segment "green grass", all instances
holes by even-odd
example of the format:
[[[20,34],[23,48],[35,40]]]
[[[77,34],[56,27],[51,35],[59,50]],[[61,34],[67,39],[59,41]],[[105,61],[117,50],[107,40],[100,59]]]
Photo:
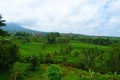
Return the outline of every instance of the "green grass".
[[[109,47],[103,46],[92,44],[77,42],[72,42],[69,44],[50,44],[36,43],[21,43],[20,52],[21,54],[25,56],[32,55],[37,55],[41,52],[46,53],[51,53],[51,54],[55,52],[56,51],[58,51],[62,48],[63,49],[69,46],[72,46],[73,50],[72,52],[78,51],[79,52],[81,48],[93,48],[97,47],[106,51],[109,50]]]
[[[21,54],[26,56],[31,55],[35,55],[39,54],[41,50],[40,45],[42,44],[38,43],[23,43],[25,44],[21,44],[20,51]]]

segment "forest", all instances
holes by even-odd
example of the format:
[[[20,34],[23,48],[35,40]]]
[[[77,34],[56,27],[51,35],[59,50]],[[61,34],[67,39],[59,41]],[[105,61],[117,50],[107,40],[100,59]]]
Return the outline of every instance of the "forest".
[[[76,34],[68,33],[50,32],[46,34],[34,33],[30,33],[22,31],[14,32],[15,33],[10,33],[1,29],[0,30],[0,80],[120,80],[120,39],[119,37],[99,36],[91,36]],[[0,16],[0,27],[5,27],[7,21],[3,20],[2,21],[2,16]]]

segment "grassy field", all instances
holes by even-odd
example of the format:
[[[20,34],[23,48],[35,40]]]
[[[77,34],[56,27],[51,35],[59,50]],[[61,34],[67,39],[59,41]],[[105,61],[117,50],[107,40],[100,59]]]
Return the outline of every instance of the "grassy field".
[[[56,51],[58,51],[62,48],[67,48],[68,46],[72,46],[72,48],[73,50],[71,55],[66,57],[69,59],[68,60],[68,62],[74,62],[72,63],[79,61],[79,59],[76,59],[78,58],[72,56],[76,50],[77,51],[80,52],[81,48],[92,48],[90,49],[97,47],[102,50],[107,51],[105,52],[109,51],[110,47],[106,46],[95,45],[95,44],[84,43],[76,41],[72,41],[71,43],[67,44],[51,44],[35,43],[20,43],[20,52],[22,56],[30,56],[34,55],[38,56],[40,53],[41,52],[45,54],[49,53],[52,54]],[[103,74],[87,71],[85,71],[81,69],[77,69],[69,66],[65,66],[61,64],[57,64],[55,65],[59,65],[61,69],[62,73],[62,80],[114,80],[114,79],[114,78],[118,78],[118,76],[106,74],[102,75]],[[27,75],[29,75],[29,77],[26,77],[25,80],[47,80],[46,73],[46,71],[49,66],[48,64],[41,64],[40,68],[43,68],[35,72],[31,72]],[[59,56],[58,55],[57,60],[61,60],[59,59],[63,58],[63,56]],[[116,80],[117,80],[119,79],[115,79]]]
[[[72,46],[73,50],[73,52],[78,51],[79,52],[81,48],[93,48],[98,47],[100,49],[107,51],[109,50],[109,47],[105,46],[103,46],[92,44],[79,42],[75,41],[77,42],[74,41],[69,44],[50,44],[36,43],[23,43],[19,44],[21,45],[20,49],[20,53],[24,56],[33,55],[37,55],[41,52],[47,53],[51,53],[51,54],[55,52],[55,51],[59,51],[61,48],[65,48],[69,46]]]

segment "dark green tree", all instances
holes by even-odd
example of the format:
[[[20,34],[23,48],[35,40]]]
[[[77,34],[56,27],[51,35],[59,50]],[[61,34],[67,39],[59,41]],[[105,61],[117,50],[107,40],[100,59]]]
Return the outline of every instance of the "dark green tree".
[[[33,71],[37,70],[40,64],[39,58],[38,57],[33,55],[31,61],[31,70]]]
[[[5,72],[10,70],[10,69],[18,59],[19,57],[19,46],[11,40],[7,39],[3,39],[1,40],[0,41],[0,72]],[[2,16],[0,14],[0,27],[5,26],[6,26],[5,21],[6,20],[2,20]],[[0,36],[4,36],[7,35],[7,32],[2,30],[1,28],[0,31]]]
[[[52,44],[56,42],[56,37],[59,37],[60,35],[60,34],[56,32],[54,33],[53,31],[51,34],[50,32],[47,36],[47,43],[48,43]]]
[[[108,63],[110,68],[111,72],[118,72],[116,73],[120,72],[120,43],[115,44],[111,45],[111,49],[112,48],[109,54],[109,58],[110,58]]]
[[[0,14],[0,27],[5,26],[6,26],[5,21],[6,20],[2,20],[2,16]]]
[[[0,70],[1,72],[8,71],[13,65],[17,60],[19,57],[19,46],[11,41],[12,40],[0,40]]]
[[[0,27],[5,26],[6,26],[5,21],[6,20],[2,20],[2,16],[0,14]],[[1,28],[0,30],[0,36],[5,36],[9,34],[7,32],[2,30]]]

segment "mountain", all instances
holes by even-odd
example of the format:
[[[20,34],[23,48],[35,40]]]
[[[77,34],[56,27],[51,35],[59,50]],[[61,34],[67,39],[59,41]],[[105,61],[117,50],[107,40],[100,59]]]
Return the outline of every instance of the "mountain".
[[[21,31],[29,33],[38,34],[46,35],[47,34],[51,32],[43,32],[29,29],[25,28],[19,24],[15,23],[7,23],[6,26],[0,27],[0,29],[2,29],[10,33],[13,33]],[[86,37],[84,36],[89,37],[87,36],[91,37],[89,36],[93,37],[97,37],[95,36],[87,35],[83,34],[79,34],[69,33],[60,33],[63,35],[75,35],[82,36]],[[106,36],[109,37],[113,37],[111,36]],[[106,37],[105,35],[104,37]],[[102,35],[102,37],[103,37],[103,36]]]
[[[7,23],[6,26],[1,27],[0,29],[2,29],[11,33],[18,32],[19,31],[23,31],[29,33],[38,33],[45,34],[47,32],[42,32],[29,29],[25,28],[20,25],[16,23]]]

